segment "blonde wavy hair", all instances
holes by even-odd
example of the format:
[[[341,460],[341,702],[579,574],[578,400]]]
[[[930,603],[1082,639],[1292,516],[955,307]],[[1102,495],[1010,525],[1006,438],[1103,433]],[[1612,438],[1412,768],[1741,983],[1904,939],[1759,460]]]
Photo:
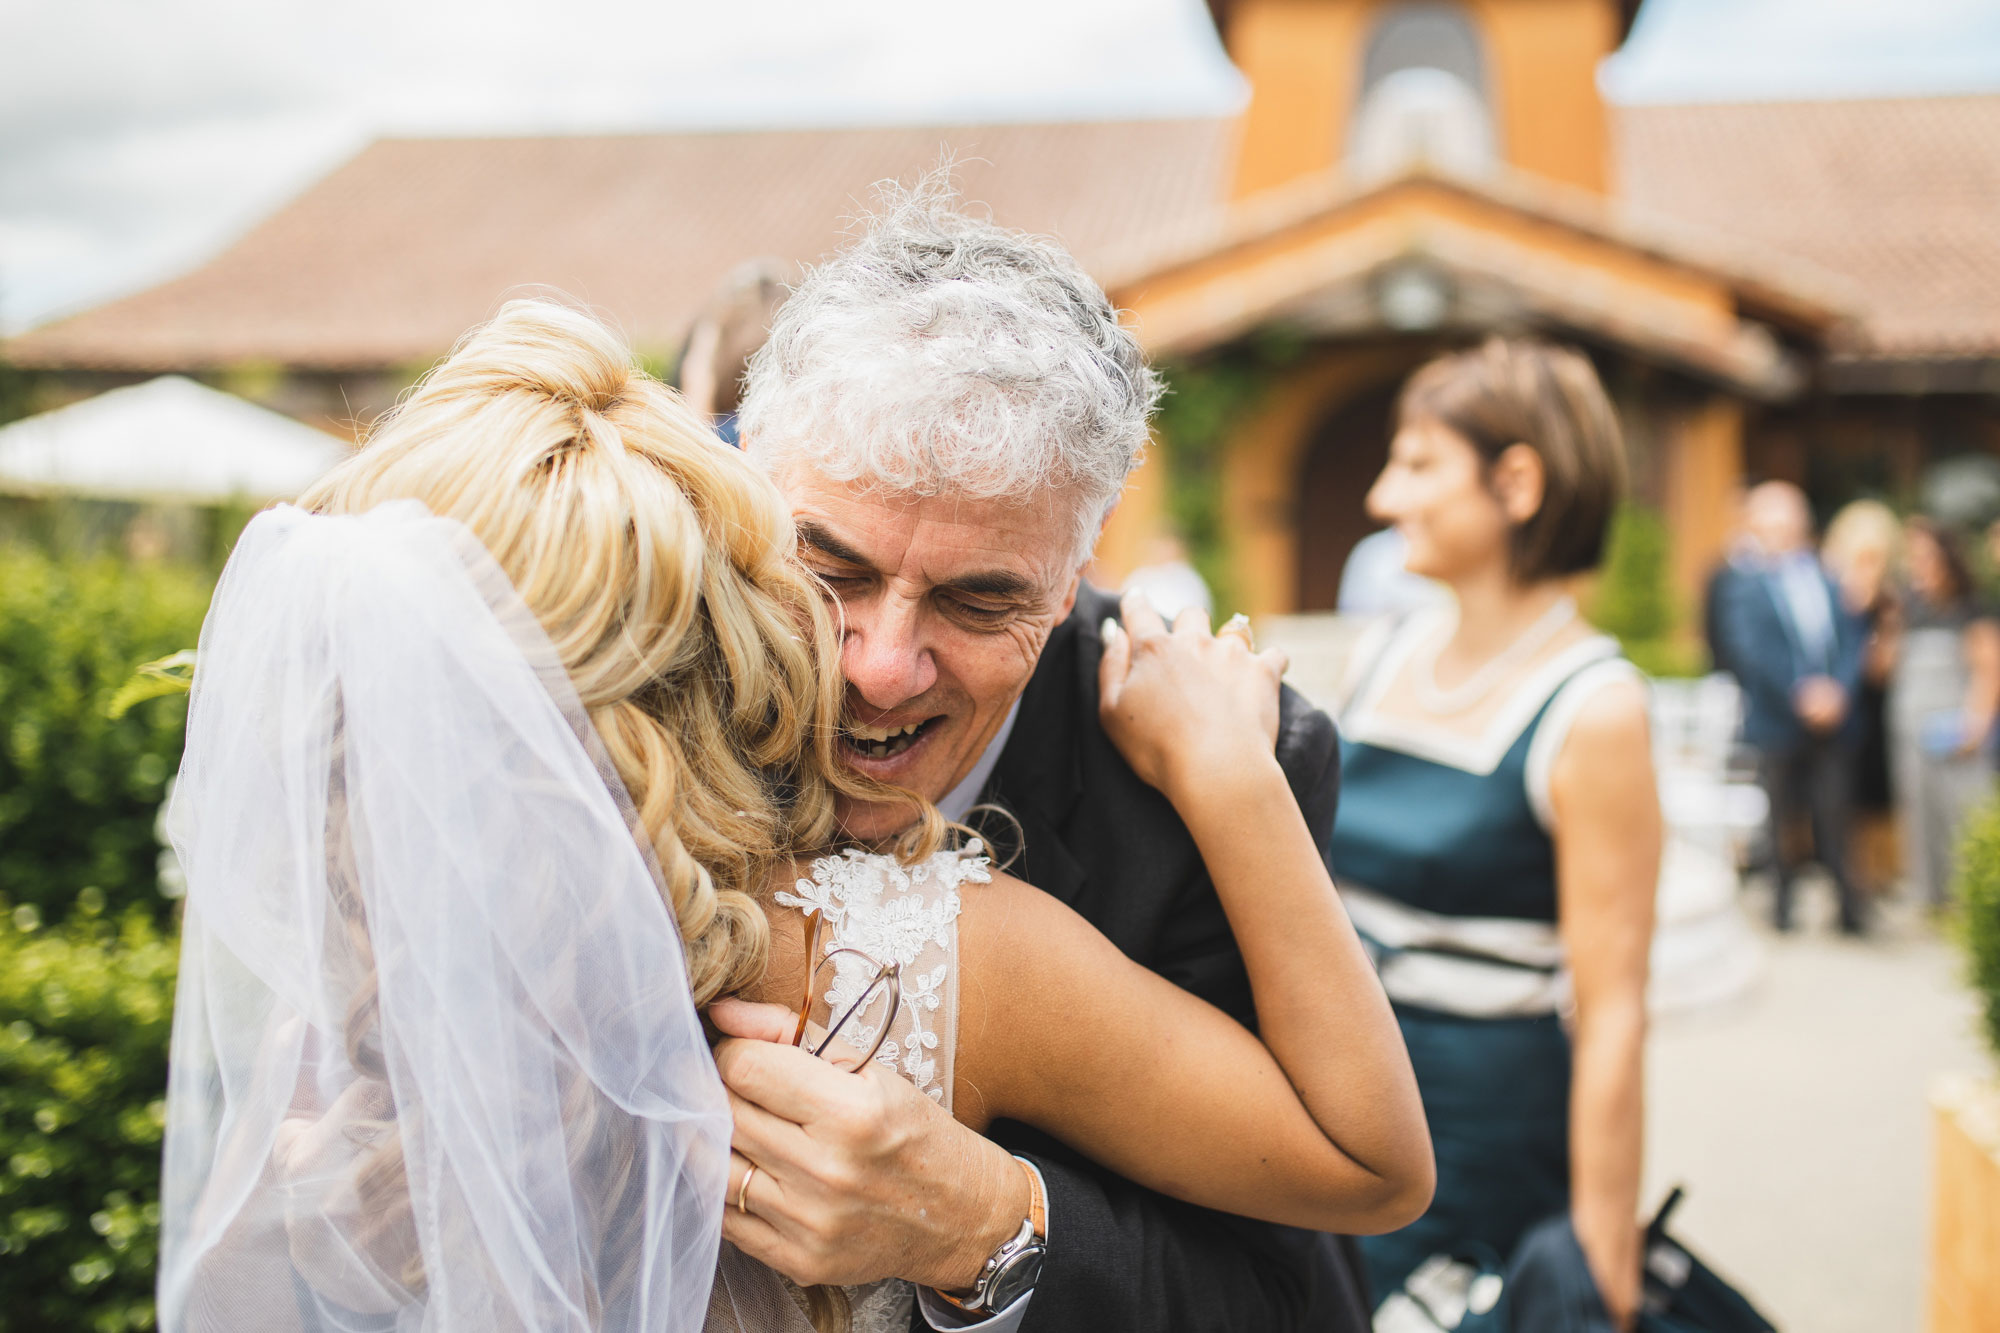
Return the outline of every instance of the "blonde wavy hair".
[[[836,758],[843,699],[835,626],[814,578],[795,560],[796,535],[777,489],[664,386],[644,373],[619,337],[587,314],[547,299],[510,300],[492,321],[471,331],[371,434],[362,448],[301,497],[300,505],[320,513],[355,513],[408,497],[464,524],[483,542],[550,637],[649,835],[686,948],[691,985],[698,1005],[753,984],[765,970],[769,931],[759,900],[767,883],[834,839],[835,794],[880,801],[885,790],[843,771]],[[927,803],[912,801],[917,833],[907,851],[923,855],[942,839],[942,823]]]
[[[464,525],[482,541],[549,636],[614,764],[656,858],[685,946],[690,983],[697,1005],[741,990],[763,977],[770,947],[763,892],[836,838],[834,797],[908,800],[915,820],[898,849],[912,859],[940,847],[947,827],[929,802],[849,774],[835,758],[843,718],[837,630],[819,584],[796,559],[796,531],[778,490],[665,387],[639,369],[628,347],[598,320],[553,300],[519,299],[466,335],[347,459],[299,500],[316,513],[353,513],[411,497]],[[402,1234],[409,1210],[399,1132],[384,1122],[385,1135],[358,1168],[356,1185],[375,1238]],[[364,910],[354,893],[340,894],[364,975],[347,1016],[346,1046],[357,1070],[382,1078],[377,1001]],[[581,1086],[571,1089],[577,1150],[607,1155],[629,1170],[629,1144]],[[816,1328],[845,1329],[849,1312],[837,1288],[807,1292]],[[419,1257],[408,1252],[401,1278],[414,1289],[425,1282]],[[596,1203],[605,1220],[621,1184]]]

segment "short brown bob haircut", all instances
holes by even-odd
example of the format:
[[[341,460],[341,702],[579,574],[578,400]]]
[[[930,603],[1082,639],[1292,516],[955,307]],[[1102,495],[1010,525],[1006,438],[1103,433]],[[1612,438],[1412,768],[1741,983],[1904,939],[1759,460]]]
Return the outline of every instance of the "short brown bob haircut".
[[[1578,350],[1534,339],[1495,336],[1475,348],[1442,356],[1417,370],[1402,389],[1397,408],[1397,429],[1422,421],[1440,424],[1467,440],[1489,465],[1511,446],[1524,443],[1539,455],[1546,477],[1540,510],[1511,531],[1510,567],[1514,578],[1524,584],[1589,571],[1601,562],[1611,520],[1627,489],[1627,465],[1616,416],[1591,362]]]

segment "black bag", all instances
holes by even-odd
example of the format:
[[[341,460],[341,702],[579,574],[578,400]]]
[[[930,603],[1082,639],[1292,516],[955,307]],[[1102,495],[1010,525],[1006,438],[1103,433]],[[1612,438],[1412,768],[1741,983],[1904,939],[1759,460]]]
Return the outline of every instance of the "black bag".
[[[1506,1264],[1476,1242],[1429,1258],[1375,1311],[1373,1333],[1608,1333],[1612,1326],[1566,1212],[1529,1228]],[[1776,1333],[1776,1328],[1738,1292],[1665,1231],[1668,1219],[1685,1194],[1676,1186],[1646,1229],[1643,1244],[1641,1305],[1636,1333]]]
[[[1683,1189],[1674,1187],[1647,1229],[1644,1243],[1642,1304],[1638,1325],[1639,1333],[1776,1333],[1775,1326],[1751,1305],[1748,1300],[1666,1232],[1667,1221],[1684,1196]]]

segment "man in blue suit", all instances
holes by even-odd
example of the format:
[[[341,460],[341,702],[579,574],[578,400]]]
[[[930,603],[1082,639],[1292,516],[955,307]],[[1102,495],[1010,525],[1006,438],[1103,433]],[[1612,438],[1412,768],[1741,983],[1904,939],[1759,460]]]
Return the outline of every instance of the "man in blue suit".
[[[1864,929],[1863,903],[1849,872],[1845,843],[1852,796],[1853,702],[1860,679],[1863,633],[1861,623],[1844,609],[1837,587],[1822,568],[1813,548],[1811,514],[1804,494],[1789,483],[1767,482],[1751,490],[1745,501],[1745,524],[1752,546],[1727,578],[1717,580],[1712,614],[1715,657],[1735,675],[1745,695],[1744,740],[1760,754],[1760,776],[1769,798],[1777,880],[1774,922],[1779,931],[1790,929],[1797,859],[1788,855],[1780,832],[1802,815],[1809,817],[1816,856],[1834,880],[1839,896],[1841,930],[1856,935]]]

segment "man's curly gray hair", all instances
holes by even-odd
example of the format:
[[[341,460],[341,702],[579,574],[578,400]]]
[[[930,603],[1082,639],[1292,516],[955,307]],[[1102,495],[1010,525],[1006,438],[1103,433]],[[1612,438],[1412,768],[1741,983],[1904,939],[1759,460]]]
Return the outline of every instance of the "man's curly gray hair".
[[[780,309],[768,340],[750,360],[739,424],[745,448],[777,478],[801,463],[828,481],[865,483],[894,493],[1028,501],[1053,488],[1074,496],[1076,558],[1087,558],[1099,528],[1142,454],[1161,386],[1104,293],[1059,245],[960,212],[947,178],[940,172],[910,189],[889,186],[857,239],[807,275]]]

